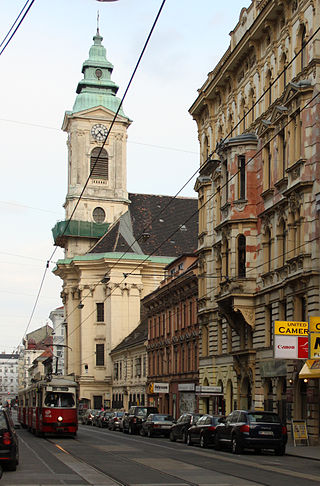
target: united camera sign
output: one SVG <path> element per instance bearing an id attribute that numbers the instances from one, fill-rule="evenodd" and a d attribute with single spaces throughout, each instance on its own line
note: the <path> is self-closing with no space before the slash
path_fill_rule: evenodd
<path id="1" fill-rule="evenodd" d="M 309 327 L 308 322 L 302 321 L 275 321 L 274 326 L 274 357 L 281 359 L 308 359 L 309 355 Z"/>

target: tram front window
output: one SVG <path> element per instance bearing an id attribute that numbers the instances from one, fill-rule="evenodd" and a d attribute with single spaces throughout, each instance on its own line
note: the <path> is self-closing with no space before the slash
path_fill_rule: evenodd
<path id="1" fill-rule="evenodd" d="M 50 392 L 46 394 L 44 405 L 48 407 L 60 408 L 69 408 L 74 407 L 75 404 L 73 396 L 71 393 L 52 393 Z"/>

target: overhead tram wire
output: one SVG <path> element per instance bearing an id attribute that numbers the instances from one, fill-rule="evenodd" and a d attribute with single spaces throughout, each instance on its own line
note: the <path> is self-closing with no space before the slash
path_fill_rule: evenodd
<path id="1" fill-rule="evenodd" d="M 262 94 L 260 97 L 244 115 L 235 126 L 225 137 L 222 142 L 224 142 L 236 129 L 245 118 L 254 108 L 257 104 L 279 79 L 292 63 L 301 53 L 302 51 L 320 30 L 319 26 L 314 33 L 310 36 L 301 48 L 293 57 L 266 90 Z M 98 160 L 113 125 L 122 103 L 128 90 L 134 75 L 136 71 L 151 35 L 166 0 L 163 0 L 156 18 L 140 56 L 133 74 L 130 79 L 129 83 L 124 95 L 121 100 L 119 107 L 116 114 L 113 119 L 112 124 L 108 133 L 106 136 L 92 169 L 92 172 Z M 80 195 L 76 206 L 68 222 L 69 223 L 82 196 L 90 178 L 91 172 Z M 198 173 L 198 169 L 194 173 L 172 199 L 176 198 L 188 182 Z M 215 193 L 198 209 L 201 209 L 206 205 L 217 193 Z M 266 143 L 252 158 L 247 161 L 245 165 L 246 165 L 267 145 Z M 205 163 L 210 160 L 215 151 L 213 151 L 206 160 Z M 48 261 L 51 261 L 57 249 L 56 247 Z M 230 178 L 228 182 L 238 175 L 239 170 Z M 193 216 L 192 216 L 185 222 L 188 222 Z M 309 104 L 308 102 L 301 111 Z M 67 225 L 64 231 L 65 232 L 68 226 Z M 133 270 L 135 271 L 140 265 Z M 68 317 L 74 312 L 73 310 Z M 97 285 L 101 282 L 99 281 L 96 285 Z M 273 136 L 270 140 L 274 138 Z"/>
<path id="2" fill-rule="evenodd" d="M 224 138 L 220 143 L 223 144 L 227 138 L 231 135 L 242 122 L 246 117 L 263 98 L 269 91 L 272 87 L 280 78 L 293 62 L 301 53 L 303 49 L 305 49 L 307 45 L 314 37 L 320 29 L 320 26 L 308 39 L 305 43 L 303 47 L 295 54 L 291 60 L 283 69 L 267 89 L 263 91 L 263 92 L 259 98 L 252 106 L 243 116 L 239 121 Z M 182 191 L 196 175 L 200 171 L 197 169 L 189 178 L 183 185 L 179 190 L 161 210 L 144 228 L 141 233 L 134 241 L 129 247 L 119 258 L 110 269 L 114 268 L 114 267 L 127 253 L 133 246 L 137 242 L 141 239 L 146 231 L 151 225 L 170 205 L 174 199 L 176 199 Z M 210 160 L 215 151 L 213 151 L 207 158 L 204 163 L 204 164 Z M 89 249 L 89 253 L 93 249 L 96 243 Z"/>
<path id="3" fill-rule="evenodd" d="M 0 48 L 1 48 L 5 41 L 16 24 L 18 22 L 19 18 L 22 14 L 22 13 L 29 2 L 31 0 L 27 0 L 22 8 L 14 22 L 5 36 L 0 44 Z"/>
<path id="4" fill-rule="evenodd" d="M 173 232 L 149 255 L 132 270 L 132 272 L 127 273 L 125 278 L 124 278 L 117 284 L 119 285 L 125 281 L 127 277 L 131 275 L 134 272 L 142 265 L 160 248 L 168 241 L 169 241 L 180 228 L 180 224 L 179 227 Z M 276 137 L 277 137 L 282 130 L 284 128 L 290 123 L 290 119 L 289 122 L 282 127 L 280 131 L 276 133 L 264 144 L 260 148 L 245 164 L 246 167 L 256 156 L 260 154 L 265 147 Z M 219 191 L 216 191 L 205 201 L 201 207 L 183 222 L 182 224 L 186 224 L 188 222 L 204 207 L 217 195 Z M 320 92 L 317 92 L 300 110 L 300 112 L 307 108 L 318 96 Z M 71 335 L 92 315 L 93 315 L 95 311 L 93 311 L 69 334 Z M 239 168 L 238 170 L 226 183 L 221 186 L 220 191 L 229 184 L 232 179 L 236 177 L 239 173 Z M 104 302 L 113 294 L 114 288 L 110 294 L 102 301 Z M 65 318 L 67 319 L 71 316 L 75 309 Z M 82 303 L 89 294 L 82 299 L 81 300 Z M 100 280 L 95 286 L 99 285 L 101 282 Z"/>
<path id="5" fill-rule="evenodd" d="M 111 132 L 117 117 L 131 85 L 137 70 L 147 47 L 162 10 L 167 0 L 162 0 L 162 2 L 158 12 L 145 42 L 134 69 L 118 107 L 113 118 L 106 136 L 105 137 L 101 147 L 94 163 L 91 169 L 88 177 L 80 194 L 76 204 L 73 210 L 65 228 L 61 236 L 63 236 L 68 228 L 78 206 L 81 200 L 86 189 L 90 179 L 103 150 L 106 143 Z M 52 259 L 57 249 L 57 246 L 49 259 L 50 261 Z"/>
<path id="6" fill-rule="evenodd" d="M 36 0 L 31 0 L 28 7 L 25 11 L 22 17 L 7 41 L 4 46 L 2 46 L 5 41 L 14 27 L 26 6 L 28 2 L 26 2 L 26 3 L 19 14 L 17 18 L 5 37 L 1 43 L 0 47 L 1 47 L 3 48 L 0 51 L 0 55 L 1 55 L 9 44 L 19 28 L 29 11 L 35 1 Z"/>
<path id="7" fill-rule="evenodd" d="M 150 30 L 139 57 L 124 93 L 121 99 L 117 110 L 114 116 L 107 134 L 100 149 L 99 153 L 87 179 L 87 180 L 81 192 L 77 202 L 73 210 L 66 226 L 63 231 L 62 236 L 64 235 L 81 200 L 85 190 L 87 186 L 91 176 L 100 157 L 104 146 L 112 129 L 119 112 L 136 73 L 154 30 L 164 6 L 167 0 L 162 0 L 160 7 Z M 22 339 L 23 339 L 30 325 L 40 294 L 49 265 L 58 247 L 56 247 L 47 261 L 46 266 L 41 282 L 40 286 L 34 306 L 25 332 Z M 0 53 L 1 54 L 10 41 L 33 4 L 35 0 L 32 0 L 27 10 L 7 43 L 3 49 Z M 17 349 L 20 348 L 18 344 Z"/>

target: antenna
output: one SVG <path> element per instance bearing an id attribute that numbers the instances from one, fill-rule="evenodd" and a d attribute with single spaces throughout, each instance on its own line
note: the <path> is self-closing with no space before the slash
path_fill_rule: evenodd
<path id="1" fill-rule="evenodd" d="M 97 34 L 99 34 L 99 9 L 97 12 Z"/>

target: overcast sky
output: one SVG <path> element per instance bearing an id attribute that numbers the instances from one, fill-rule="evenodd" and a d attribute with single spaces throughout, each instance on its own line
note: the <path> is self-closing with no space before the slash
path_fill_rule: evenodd
<path id="1" fill-rule="evenodd" d="M 1 188 L 0 293 L 0 351 L 10 352 L 20 344 L 31 317 L 47 260 L 54 249 L 51 230 L 57 221 L 64 219 L 63 205 L 66 193 L 67 175 L 66 133 L 61 131 L 64 112 L 72 109 L 76 94 L 77 82 L 82 79 L 81 68 L 88 55 L 97 24 L 97 10 L 100 9 L 100 29 L 108 59 L 114 66 L 112 78 L 119 86 L 118 96 L 122 96 L 160 6 L 162 0 L 121 0 L 109 3 L 101 3 L 94 0 L 36 0 L 27 16 L 9 45 L 0 57 L 0 77 Z M 128 192 L 174 195 L 199 167 L 199 151 L 196 126 L 188 111 L 207 75 L 214 67 L 229 45 L 229 33 L 238 22 L 241 9 L 250 5 L 251 0 L 231 0 L 224 2 L 209 0 L 167 0 L 148 47 L 124 103 L 124 111 L 133 122 L 128 131 Z M 53 275 L 51 264 L 46 277 L 28 332 L 48 323 L 51 310 L 62 305 L 60 298 L 61 280 Z M 1 0 L 0 36 L 1 42 L 24 5 L 26 0 Z M 194 179 L 180 195 L 195 197 Z M 55 254 L 54 259 L 64 257 L 60 248 Z"/>

